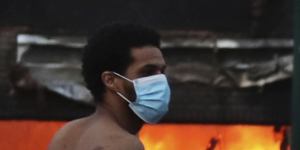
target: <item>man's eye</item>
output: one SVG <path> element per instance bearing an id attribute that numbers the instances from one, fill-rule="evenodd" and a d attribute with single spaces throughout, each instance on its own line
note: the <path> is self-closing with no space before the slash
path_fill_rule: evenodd
<path id="1" fill-rule="evenodd" d="M 157 74 L 157 71 L 153 70 L 145 70 L 147 71 L 143 71 L 141 74 L 141 77 L 144 77 L 153 75 Z"/>
<path id="2" fill-rule="evenodd" d="M 159 70 L 155 69 L 153 70 L 149 70 L 142 72 L 141 76 L 144 77 L 158 74 L 164 74 L 165 70 Z"/>
<path id="3" fill-rule="evenodd" d="M 156 74 L 151 72 L 145 72 L 147 73 L 143 73 L 142 72 L 141 77 L 145 77 L 150 76 Z"/>

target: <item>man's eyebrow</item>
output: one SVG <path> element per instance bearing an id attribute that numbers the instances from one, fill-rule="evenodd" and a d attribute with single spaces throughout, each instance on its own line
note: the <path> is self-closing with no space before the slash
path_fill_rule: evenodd
<path id="1" fill-rule="evenodd" d="M 156 68 L 165 69 L 166 68 L 166 64 L 147 64 L 145 65 L 141 68 L 146 68 L 144 69 L 151 68 Z"/>

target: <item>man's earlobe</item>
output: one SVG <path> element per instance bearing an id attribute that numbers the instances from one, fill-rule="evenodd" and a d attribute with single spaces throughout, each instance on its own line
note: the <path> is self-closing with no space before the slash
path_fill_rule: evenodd
<path id="1" fill-rule="evenodd" d="M 108 71 L 104 71 L 101 75 L 101 79 L 103 83 L 107 88 L 115 91 L 117 87 L 116 86 L 115 81 L 116 83 L 115 79 L 116 80 L 115 76 L 113 75 L 114 74 Z"/>

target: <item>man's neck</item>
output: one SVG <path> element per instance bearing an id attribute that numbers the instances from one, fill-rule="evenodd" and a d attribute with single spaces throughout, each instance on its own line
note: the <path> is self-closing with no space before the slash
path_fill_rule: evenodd
<path id="1" fill-rule="evenodd" d="M 122 100 L 121 98 L 116 95 L 111 94 L 104 96 L 104 97 L 103 101 L 97 105 L 96 110 L 96 115 L 100 117 L 103 116 L 107 117 L 109 119 L 118 125 L 118 126 L 131 134 L 137 134 L 141 128 L 143 124 L 143 121 L 136 116 L 130 109 L 127 102 Z"/>

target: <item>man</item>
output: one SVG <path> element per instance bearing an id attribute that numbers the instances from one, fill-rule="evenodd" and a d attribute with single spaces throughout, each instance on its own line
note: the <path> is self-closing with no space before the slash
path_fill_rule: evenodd
<path id="1" fill-rule="evenodd" d="M 138 131 L 140 130 L 144 122 L 151 123 L 156 123 L 163 117 L 168 110 L 168 106 L 170 98 L 170 91 L 168 83 L 164 73 L 166 67 L 166 63 L 160 50 L 160 37 L 156 32 L 148 28 L 142 26 L 131 24 L 122 24 L 111 24 L 105 26 L 89 40 L 83 55 L 82 64 L 83 76 L 88 87 L 95 99 L 96 109 L 95 113 L 87 117 L 70 122 L 66 125 L 56 134 L 49 147 L 50 150 L 144 150 L 143 145 L 137 136 Z"/>

